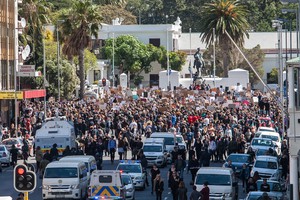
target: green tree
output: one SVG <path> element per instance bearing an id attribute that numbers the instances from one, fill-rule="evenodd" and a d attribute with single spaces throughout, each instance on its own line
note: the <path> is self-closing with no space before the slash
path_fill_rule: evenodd
<path id="1" fill-rule="evenodd" d="M 91 36 L 98 37 L 98 32 L 102 18 L 100 14 L 99 6 L 98 8 L 91 0 L 76 0 L 73 4 L 71 8 L 66 12 L 66 15 L 60 18 L 65 20 L 62 25 L 64 33 L 67 37 L 67 38 L 63 46 L 62 52 L 70 58 L 73 58 L 73 56 L 78 56 L 79 65 L 80 91 L 80 98 L 82 99 L 84 94 L 85 86 L 84 84 L 85 82 L 84 53 L 84 49 L 87 48 L 91 40 Z"/>
<path id="2" fill-rule="evenodd" d="M 242 46 L 244 42 L 244 38 L 245 34 L 248 38 L 248 34 L 247 32 L 249 25 L 246 19 L 247 12 L 244 6 L 237 0 L 216 0 L 211 3 L 206 3 L 203 8 L 202 15 L 203 16 L 200 27 L 201 35 L 200 35 L 202 42 L 206 42 L 207 46 L 213 42 L 213 28 L 215 28 L 216 38 L 217 44 L 219 44 L 222 51 L 223 61 L 224 76 L 228 78 L 228 73 L 230 61 L 229 57 L 233 46 L 231 42 L 225 32 L 227 31 L 236 43 L 240 46 Z"/>
<path id="3" fill-rule="evenodd" d="M 84 65 L 85 77 L 86 79 L 86 75 L 88 71 L 95 69 L 98 67 L 97 63 L 97 59 L 96 55 L 87 49 L 85 49 L 84 52 Z M 78 56 L 76 56 L 74 60 L 75 65 L 79 65 L 79 63 Z"/>
<path id="4" fill-rule="evenodd" d="M 129 72 L 133 75 L 139 75 L 142 71 L 149 73 L 152 68 L 151 63 L 158 60 L 161 55 L 157 48 L 150 44 L 146 45 L 138 40 L 138 39 L 132 36 L 128 35 L 123 35 L 113 39 L 107 39 L 105 47 L 103 50 L 107 58 L 112 60 L 113 50 L 113 43 L 114 45 L 114 54 L 115 66 L 119 66 L 122 63 L 120 70 L 125 73 Z"/>
<path id="5" fill-rule="evenodd" d="M 169 65 L 170 69 L 178 71 L 180 71 L 182 70 L 182 66 L 185 64 L 187 56 L 185 52 L 181 51 L 177 51 L 179 52 L 169 52 Z M 165 48 L 160 46 L 161 56 L 158 61 L 163 69 L 167 69 L 167 52 Z"/>
<path id="6" fill-rule="evenodd" d="M 102 5 L 104 6 L 100 6 L 100 8 L 103 18 L 102 22 L 104 23 L 111 24 L 113 19 L 119 18 L 123 18 L 123 22 L 122 23 L 123 25 L 136 24 L 136 16 L 132 15 L 132 13 L 128 11 L 121 7 L 113 5 Z"/>
<path id="7" fill-rule="evenodd" d="M 27 23 L 26 27 L 24 30 L 24 35 L 20 37 L 20 45 L 24 45 L 28 44 L 31 48 L 31 52 L 29 57 L 25 60 L 24 64 L 29 64 L 36 65 L 36 67 L 43 65 L 43 60 L 42 29 L 42 25 L 45 24 L 50 23 L 49 15 L 50 15 L 52 4 L 45 0 L 24 0 L 20 6 L 19 13 L 20 16 L 24 17 Z"/>
<path id="8" fill-rule="evenodd" d="M 267 81 L 267 84 L 273 84 L 278 83 L 278 68 L 275 68 L 275 67 L 271 70 L 270 75 Z"/>

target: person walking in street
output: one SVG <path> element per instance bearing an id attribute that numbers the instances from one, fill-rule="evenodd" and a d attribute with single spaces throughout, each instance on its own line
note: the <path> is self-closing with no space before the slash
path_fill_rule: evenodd
<path id="1" fill-rule="evenodd" d="M 164 190 L 164 183 L 160 175 L 161 174 L 157 174 L 156 178 L 154 180 L 154 185 L 156 196 L 156 200 L 162 200 L 162 194 Z"/>
<path id="2" fill-rule="evenodd" d="M 200 190 L 201 196 L 201 200 L 209 200 L 209 196 L 210 190 L 208 186 L 208 182 L 206 180 L 203 184 L 203 187 L 201 191 Z"/>
<path id="3" fill-rule="evenodd" d="M 10 150 L 12 161 L 12 163 L 13 166 L 14 168 L 17 163 L 19 151 L 15 146 L 13 143 L 11 150 Z"/>
<path id="4" fill-rule="evenodd" d="M 37 146 L 36 151 L 36 157 L 35 155 L 36 159 L 36 172 L 37 174 L 40 168 L 40 164 L 42 160 L 43 156 L 43 154 L 40 146 Z"/>
<path id="5" fill-rule="evenodd" d="M 123 159 L 124 149 L 124 142 L 122 138 L 120 136 L 120 139 L 118 141 L 118 148 L 119 160 L 122 160 Z"/>
<path id="6" fill-rule="evenodd" d="M 199 200 L 200 196 L 201 198 L 201 193 L 197 191 L 197 186 L 194 185 L 193 188 L 193 190 L 191 194 L 190 195 L 189 200 Z"/>
<path id="7" fill-rule="evenodd" d="M 152 187 L 151 194 L 153 194 L 155 188 L 154 187 L 154 181 L 157 175 L 160 174 L 160 170 L 158 168 L 156 164 L 154 164 L 153 167 L 150 172 L 151 180 Z"/>
<path id="8" fill-rule="evenodd" d="M 113 163 L 115 158 L 116 146 L 116 141 L 114 140 L 114 136 L 111 136 L 111 138 L 108 142 L 108 149 L 110 153 L 111 161 L 112 165 Z"/>
<path id="9" fill-rule="evenodd" d="M 187 200 L 187 188 L 185 186 L 184 181 L 180 181 L 179 183 L 178 194 L 178 200 Z"/>
<path id="10" fill-rule="evenodd" d="M 170 179 L 170 186 L 173 198 L 173 200 L 178 200 L 178 195 L 179 181 L 179 177 L 177 176 L 177 172 L 173 172 L 172 177 Z"/>
<path id="11" fill-rule="evenodd" d="M 177 160 L 175 160 L 175 166 L 176 170 L 180 177 L 181 178 L 183 179 L 183 173 L 186 166 L 186 164 L 185 160 L 182 159 L 182 155 L 178 155 Z"/>
<path id="12" fill-rule="evenodd" d="M 200 167 L 199 164 L 199 162 L 196 158 L 194 154 L 188 164 L 188 170 L 192 171 L 191 172 L 192 178 L 192 180 L 191 184 L 192 186 L 195 180 L 195 177 L 197 172 Z"/>

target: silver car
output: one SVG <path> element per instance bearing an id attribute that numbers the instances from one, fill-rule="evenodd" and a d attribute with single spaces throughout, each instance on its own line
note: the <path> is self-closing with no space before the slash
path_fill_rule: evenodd
<path id="1" fill-rule="evenodd" d="M 0 163 L 2 164 L 6 164 L 4 165 L 10 166 L 11 162 L 11 155 L 9 151 L 8 150 L 5 145 L 0 145 Z"/>
<path id="2" fill-rule="evenodd" d="M 135 188 L 130 175 L 126 174 L 123 174 L 121 175 L 122 183 L 125 187 L 126 191 L 126 199 L 130 200 L 134 200 L 135 198 Z"/>

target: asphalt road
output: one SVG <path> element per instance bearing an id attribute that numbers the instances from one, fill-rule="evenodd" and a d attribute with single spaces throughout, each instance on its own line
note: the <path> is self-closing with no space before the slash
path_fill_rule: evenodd
<path id="1" fill-rule="evenodd" d="M 10 196 L 16 199 L 18 194 L 14 189 L 13 184 L 13 167 L 4 167 L 2 173 L 0 173 L 0 196 Z M 171 200 L 172 198 L 171 190 L 168 189 L 167 180 L 167 173 L 170 166 L 170 165 L 164 168 L 160 168 L 162 178 L 164 179 L 165 189 L 163 193 L 163 200 Z M 155 195 L 151 195 L 151 185 L 142 191 L 136 191 L 135 196 L 135 200 L 151 200 L 155 199 Z M 29 200 L 41 200 L 42 198 L 41 179 L 38 178 L 37 182 L 37 186 L 35 190 L 29 194 Z M 118 162 L 118 160 L 115 161 L 114 164 L 110 164 L 109 157 L 104 157 L 103 168 L 109 170 L 116 169 Z M 186 186 L 188 189 L 188 197 L 192 190 L 192 186 L 189 184 L 191 180 L 191 174 L 184 173 L 184 179 Z M 244 194 L 239 182 L 240 189 L 239 187 L 239 199 L 245 198 L 246 194 Z M 211 166 L 221 166 L 221 163 L 211 163 Z M 35 163 L 34 158 L 30 158 L 29 163 Z M 129 158 L 132 152 L 128 152 L 128 156 Z M 116 159 L 118 159 L 118 155 L 116 155 Z M 20 160 L 19 163 L 23 163 Z M 149 175 L 148 177 L 149 181 L 150 179 Z"/>

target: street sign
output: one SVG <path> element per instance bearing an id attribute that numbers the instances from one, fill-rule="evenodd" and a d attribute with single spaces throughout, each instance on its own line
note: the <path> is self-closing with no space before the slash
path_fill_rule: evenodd
<path id="1" fill-rule="evenodd" d="M 23 93 L 22 91 L 18 91 L 17 90 L 16 95 L 14 91 L 0 91 L 0 99 L 15 99 L 15 95 L 17 98 L 18 99 L 23 99 Z"/>
<path id="2" fill-rule="evenodd" d="M 19 65 L 19 67 L 18 76 L 23 77 L 34 77 L 35 75 L 35 65 Z"/>

